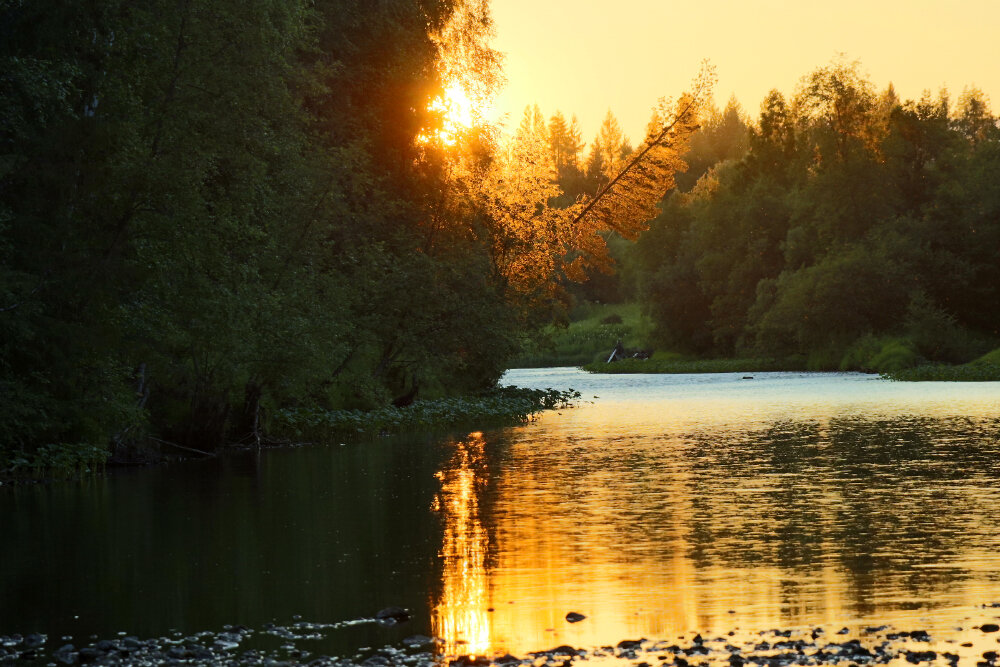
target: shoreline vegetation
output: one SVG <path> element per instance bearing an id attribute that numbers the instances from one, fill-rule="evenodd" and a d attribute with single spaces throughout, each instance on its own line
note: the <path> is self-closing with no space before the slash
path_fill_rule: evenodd
<path id="1" fill-rule="evenodd" d="M 615 374 L 695 374 L 700 373 L 807 372 L 857 372 L 878 373 L 884 380 L 916 382 L 923 381 L 982 382 L 1000 381 L 1000 365 L 993 363 L 973 363 L 957 365 L 937 364 L 922 364 L 914 367 L 890 371 L 877 371 L 861 368 L 810 368 L 803 358 L 782 360 L 754 359 L 627 359 L 613 363 L 597 362 L 584 365 L 581 369 L 592 373 Z"/>
<path id="2" fill-rule="evenodd" d="M 273 430 L 276 436 L 321 443 L 330 442 L 347 437 L 376 437 L 406 432 L 435 431 L 463 426 L 480 427 L 524 424 L 541 411 L 564 409 L 572 406 L 581 395 L 577 390 L 538 389 L 504 386 L 477 395 L 415 401 L 412 405 L 404 407 L 387 406 L 373 410 L 327 410 L 311 408 L 287 409 L 279 411 L 275 416 Z"/>
<path id="3" fill-rule="evenodd" d="M 655 330 L 636 303 L 612 304 L 583 303 L 572 314 L 572 320 L 566 327 L 550 327 L 542 344 L 521 356 L 516 362 L 521 367 L 578 366 L 591 373 L 618 374 L 642 373 L 659 374 L 774 372 L 779 371 L 843 372 L 848 371 L 876 373 L 885 379 L 896 381 L 1000 381 L 1000 348 L 964 363 L 949 364 L 929 361 L 920 353 L 918 345 L 910 338 L 863 336 L 850 346 L 802 355 L 779 357 L 730 357 L 708 358 L 655 349 Z M 649 359 L 626 358 L 612 363 L 606 361 L 618 341 L 627 349 L 653 351 Z"/>
<path id="4" fill-rule="evenodd" d="M 439 432 L 461 427 L 477 428 L 525 424 L 541 411 L 571 408 L 581 393 L 572 389 L 534 389 L 504 386 L 474 395 L 422 400 L 403 407 L 387 406 L 372 410 L 327 410 L 316 408 L 289 408 L 276 411 L 268 430 L 269 437 L 262 441 L 261 446 L 274 447 L 310 444 L 329 444 L 346 440 L 368 440 L 406 433 Z M 23 481 L 63 478 L 104 471 L 108 467 L 147 465 L 194 458 L 205 458 L 248 448 L 245 443 L 235 443 L 210 453 L 187 448 L 151 437 L 140 458 L 117 460 L 115 453 L 99 447 L 57 444 L 44 446 L 29 455 L 0 458 L 0 484 Z"/>

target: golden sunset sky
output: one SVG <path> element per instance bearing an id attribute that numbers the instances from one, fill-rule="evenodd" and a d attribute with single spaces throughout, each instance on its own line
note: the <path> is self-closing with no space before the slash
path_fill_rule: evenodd
<path id="1" fill-rule="evenodd" d="M 635 144 L 641 138 L 653 105 L 660 96 L 674 97 L 685 89 L 706 57 L 717 67 L 716 102 L 721 108 L 733 93 L 754 119 L 764 96 L 773 87 L 790 96 L 800 78 L 843 53 L 848 61 L 857 60 L 879 90 L 892 82 L 902 99 L 918 99 L 924 89 L 947 87 L 954 102 L 966 86 L 977 86 L 989 96 L 995 113 L 1000 103 L 1000 0 L 843 0 L 836 2 L 809 0 L 777 0 L 680 2 L 671 0 L 491 0 L 497 34 L 494 47 L 505 53 L 505 74 L 509 82 L 496 100 L 495 115 L 509 114 L 504 125 L 515 128 L 526 105 L 538 103 L 546 117 L 559 109 L 568 117 L 576 113 L 589 143 L 609 107 Z"/>

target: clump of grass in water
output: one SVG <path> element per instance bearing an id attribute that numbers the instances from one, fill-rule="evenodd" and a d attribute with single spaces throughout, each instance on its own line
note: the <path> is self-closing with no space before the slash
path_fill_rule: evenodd
<path id="1" fill-rule="evenodd" d="M 527 422 L 533 415 L 544 410 L 559 409 L 572 405 L 575 400 L 580 398 L 580 392 L 574 390 L 530 389 L 515 387 L 501 387 L 479 396 L 419 400 L 406 407 L 389 406 L 370 411 L 303 408 L 279 410 L 275 415 L 275 430 L 287 435 L 322 440 L 351 435 L 376 435 L 412 431 L 430 430 L 470 424 L 514 424 Z"/>

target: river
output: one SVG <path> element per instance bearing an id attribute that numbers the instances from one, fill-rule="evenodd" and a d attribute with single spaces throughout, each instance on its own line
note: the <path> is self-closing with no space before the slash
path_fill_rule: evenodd
<path id="1" fill-rule="evenodd" d="M 332 628 L 298 645 L 309 653 L 353 656 L 418 633 L 440 638 L 439 656 L 522 654 L 559 645 L 592 648 L 637 638 L 672 640 L 697 633 L 744 639 L 775 628 L 847 630 L 855 636 L 871 625 L 930 632 L 937 647 L 970 657 L 998 648 L 996 636 L 976 628 L 999 617 L 1000 557 L 1000 383 L 892 383 L 870 375 L 786 373 L 679 375 L 590 375 L 574 369 L 510 370 L 504 382 L 528 387 L 573 387 L 584 395 L 578 407 L 542 414 L 524 427 L 270 450 L 212 460 L 133 470 L 72 482 L 0 488 L 0 634 L 39 632 L 81 646 L 93 637 L 183 635 L 239 623 L 254 629 L 299 619 L 332 624 L 369 617 L 390 604 L 410 609 L 412 621 L 393 627 L 363 622 Z M 570 624 L 569 611 L 587 617 Z"/>

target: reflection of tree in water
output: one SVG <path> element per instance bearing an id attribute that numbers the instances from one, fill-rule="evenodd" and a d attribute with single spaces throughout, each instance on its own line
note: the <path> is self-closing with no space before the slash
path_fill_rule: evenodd
<path id="1" fill-rule="evenodd" d="M 691 435 L 693 445 L 688 451 L 697 491 L 691 495 L 690 556 L 702 569 L 716 563 L 729 566 L 772 565 L 806 575 L 831 564 L 846 574 L 858 612 L 870 611 L 876 588 L 891 580 L 893 590 L 921 599 L 953 585 L 970 574 L 958 564 L 958 550 L 968 547 L 968 535 L 978 535 L 996 543 L 987 525 L 991 511 L 976 495 L 974 486 L 952 482 L 968 479 L 974 470 L 996 475 L 998 423 L 958 419 L 909 418 L 886 420 L 839 418 L 826 423 L 788 422 L 774 424 L 765 430 Z"/>

